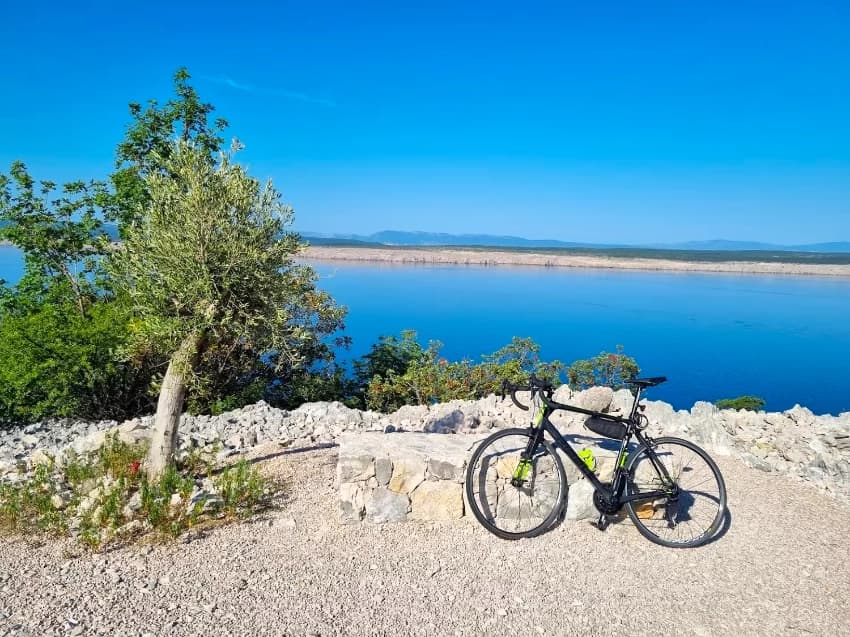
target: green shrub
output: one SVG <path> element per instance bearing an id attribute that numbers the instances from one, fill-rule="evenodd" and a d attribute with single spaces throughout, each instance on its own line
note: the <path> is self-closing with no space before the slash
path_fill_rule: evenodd
<path id="1" fill-rule="evenodd" d="M 573 389 L 582 390 L 595 386 L 606 386 L 616 390 L 628 387 L 626 382 L 638 376 L 640 369 L 635 359 L 624 354 L 623 346 L 617 344 L 616 353 L 602 352 L 597 356 L 587 359 L 575 361 L 569 368 L 567 372 L 569 384 Z"/>
<path id="2" fill-rule="evenodd" d="M 246 517 L 271 505 L 272 490 L 267 480 L 245 460 L 223 470 L 213 482 L 221 497 L 208 500 L 201 498 L 190 506 L 190 500 L 196 488 L 195 474 L 203 471 L 212 475 L 211 452 L 194 452 L 188 455 L 179 466 L 170 465 L 156 481 L 150 483 L 140 465 L 146 451 L 146 445 L 130 445 L 112 435 L 98 451 L 79 457 L 71 455 L 61 466 L 51 462 L 38 466 L 27 480 L 15 483 L 0 482 L 0 531 L 24 535 L 66 535 L 75 528 L 79 542 L 92 549 L 100 549 L 114 540 L 129 541 L 138 535 L 152 534 L 157 537 L 172 538 L 195 526 Z M 135 496 L 137 504 L 132 510 L 128 505 Z"/>
<path id="3" fill-rule="evenodd" d="M 540 359 L 538 345 L 528 338 L 514 338 L 511 343 L 490 355 L 483 356 L 481 363 L 476 364 L 466 359 L 452 362 L 440 356 L 441 343 L 433 340 L 425 350 L 415 342 L 415 332 L 404 332 L 401 339 L 383 338 L 357 369 L 362 377 L 374 370 L 383 370 L 370 379 L 364 393 L 364 403 L 369 409 L 391 412 L 404 405 L 424 405 L 456 399 L 473 400 L 501 390 L 502 382 L 506 380 L 515 383 L 525 382 L 531 373 L 556 385 L 564 366 L 558 361 L 545 362 Z"/>
<path id="4" fill-rule="evenodd" d="M 69 452 L 63 465 L 64 479 L 75 490 L 88 480 L 94 480 L 98 474 L 98 470 L 97 466 L 89 461 L 87 456 L 82 458 L 73 452 Z"/>
<path id="5" fill-rule="evenodd" d="M 149 445 L 146 441 L 133 444 L 129 444 L 123 441 L 115 434 L 107 437 L 104 443 L 96 453 L 95 472 L 100 475 L 108 476 L 115 480 L 128 479 L 132 481 L 138 479 L 140 466 L 147 454 Z"/>
<path id="6" fill-rule="evenodd" d="M 169 465 L 156 482 L 149 483 L 146 478 L 142 479 L 140 487 L 141 501 L 141 507 L 140 512 L 142 520 L 148 523 L 155 531 L 168 536 L 175 537 L 198 522 L 199 508 L 187 509 L 187 503 L 195 486 L 194 481 L 190 476 L 182 475 L 174 465 Z M 175 494 L 179 495 L 180 501 L 179 505 L 171 506 L 172 498 Z"/>
<path id="7" fill-rule="evenodd" d="M 29 422 L 52 417 L 77 417 L 93 420 L 126 418 L 149 409 L 152 404 L 148 389 L 152 372 L 146 360 L 122 361 L 118 353 L 125 343 L 130 329 L 129 314 L 117 301 L 99 301 L 90 306 L 84 316 L 71 304 L 45 304 L 28 312 L 0 314 L 0 422 Z"/>
<path id="8" fill-rule="evenodd" d="M 223 509 L 229 516 L 246 516 L 268 505 L 270 493 L 267 482 L 257 470 L 246 459 L 242 459 L 235 464 L 225 469 L 215 480 L 216 491 L 220 494 L 224 502 Z"/>
<path id="9" fill-rule="evenodd" d="M 194 448 L 187 453 L 178 456 L 176 464 L 178 470 L 187 475 L 197 477 L 206 476 L 208 479 L 212 474 L 217 455 L 222 450 L 222 445 L 219 441 L 208 447 L 202 448 Z"/>
<path id="10" fill-rule="evenodd" d="M 6 532 L 29 534 L 44 533 L 54 535 L 63 534 L 67 529 L 66 519 L 61 507 L 54 502 L 54 498 L 57 494 L 56 484 L 51 475 L 53 466 L 49 463 L 37 466 L 31 479 L 18 483 L 0 482 L 0 529 Z"/>
<path id="11" fill-rule="evenodd" d="M 753 411 L 759 411 L 764 408 L 766 401 L 759 397 L 746 395 L 730 399 L 723 399 L 716 401 L 715 405 L 720 409 L 746 410 Z"/>
<path id="12" fill-rule="evenodd" d="M 427 352 L 417 340 L 417 333 L 413 330 L 403 330 L 400 338 L 393 336 L 380 336 L 378 342 L 372 345 L 370 351 L 353 363 L 355 384 L 359 388 L 364 390 L 375 376 L 386 378 L 391 374 L 403 375 L 413 362 L 421 360 L 427 356 Z"/>

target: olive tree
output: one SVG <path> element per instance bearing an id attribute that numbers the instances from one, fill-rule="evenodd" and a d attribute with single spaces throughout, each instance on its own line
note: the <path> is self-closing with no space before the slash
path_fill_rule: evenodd
<path id="1" fill-rule="evenodd" d="M 159 475 L 172 459 L 179 421 L 187 393 L 200 379 L 201 361 L 211 352 L 226 359 L 227 352 L 248 349 L 280 366 L 308 365 L 317 342 L 341 326 L 344 313 L 327 294 L 317 290 L 314 270 L 293 260 L 303 246 L 298 235 L 286 230 L 294 218 L 292 209 L 283 202 L 271 183 L 261 185 L 227 154 L 213 159 L 203 146 L 179 140 L 161 162 L 165 170 L 149 172 L 145 177 L 147 200 L 144 210 L 125 229 L 124 243 L 110 257 L 110 268 L 116 281 L 132 300 L 138 347 L 164 348 L 170 360 L 160 388 L 147 471 L 151 477 Z"/>

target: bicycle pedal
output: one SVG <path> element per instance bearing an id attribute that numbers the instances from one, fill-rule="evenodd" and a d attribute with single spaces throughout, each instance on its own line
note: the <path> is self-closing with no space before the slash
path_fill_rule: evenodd
<path id="1" fill-rule="evenodd" d="M 608 517 L 604 514 L 601 514 L 596 524 L 596 526 L 600 531 L 604 531 L 608 527 L 609 523 Z"/>

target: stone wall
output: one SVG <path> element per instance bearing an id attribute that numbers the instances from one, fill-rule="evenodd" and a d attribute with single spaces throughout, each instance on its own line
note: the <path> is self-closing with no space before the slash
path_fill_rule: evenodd
<path id="1" fill-rule="evenodd" d="M 440 435 L 425 433 L 394 432 L 390 434 L 374 433 L 345 434 L 338 439 L 339 446 L 336 478 L 338 490 L 340 520 L 344 523 L 368 522 L 375 523 L 402 522 L 409 520 L 450 520 L 469 515 L 463 484 L 468 460 L 477 444 L 487 436 L 478 434 Z M 592 501 L 594 489 L 575 465 L 559 450 L 567 474 L 568 496 L 566 520 L 596 519 L 599 515 Z M 597 462 L 597 474 L 603 482 L 612 478 L 618 446 L 588 433 L 570 437 L 578 448 L 590 448 Z"/>
<path id="2" fill-rule="evenodd" d="M 180 453 L 220 445 L 222 458 L 261 443 L 273 441 L 294 447 L 334 443 L 347 433 L 362 432 L 488 433 L 491 429 L 528 424 L 529 413 L 518 409 L 510 402 L 492 395 L 476 401 L 456 401 L 430 406 L 404 407 L 391 415 L 350 409 L 338 402 L 306 404 L 292 411 L 276 409 L 262 402 L 216 416 L 182 416 L 179 437 Z M 690 411 L 676 409 L 664 402 L 645 401 L 651 434 L 680 435 L 706 447 L 714 455 L 730 455 L 757 469 L 785 474 L 809 482 L 838 497 L 850 498 L 850 413 L 817 416 L 800 405 L 781 413 L 720 410 L 708 403 L 698 402 Z M 97 448 L 109 432 L 131 441 L 148 438 L 152 421 L 148 416 L 123 423 L 59 420 L 0 431 L 0 479 L 14 480 L 46 454 L 59 458 L 70 450 L 80 453 Z M 631 405 L 631 393 L 598 387 L 577 394 L 564 385 L 556 391 L 556 400 L 610 413 L 625 413 Z M 586 434 L 581 416 L 560 411 L 552 418 L 557 426 L 576 435 Z"/>
<path id="3" fill-rule="evenodd" d="M 336 476 L 339 492 L 340 515 L 342 522 L 358 522 L 364 519 L 373 523 L 400 522 L 408 519 L 431 520 L 444 520 L 460 518 L 464 515 L 463 484 L 466 461 L 472 449 L 483 437 L 475 435 L 448 436 L 423 433 L 362 433 L 342 435 L 339 439 L 339 451 Z"/>

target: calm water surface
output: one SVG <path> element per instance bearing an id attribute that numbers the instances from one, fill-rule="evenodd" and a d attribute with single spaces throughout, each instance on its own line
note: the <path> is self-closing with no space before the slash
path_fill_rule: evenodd
<path id="1" fill-rule="evenodd" d="M 835 278 L 578 270 L 519 267 L 345 265 L 327 262 L 313 264 L 321 275 L 321 286 L 350 309 L 346 327 L 355 340 L 352 355 L 361 355 L 380 334 L 397 334 L 402 328 L 416 328 L 422 338 L 442 340 L 447 358 L 478 357 L 507 343 L 513 335 L 529 336 L 541 344 L 543 356 L 568 362 L 623 345 L 638 361 L 646 375 L 668 375 L 669 382 L 649 394 L 685 409 L 697 401 L 751 394 L 766 398 L 769 409 L 786 409 L 798 402 L 822 413 L 850 411 L 850 280 Z"/>
<path id="2" fill-rule="evenodd" d="M 666 400 L 683 409 L 697 401 L 752 394 L 766 398 L 769 409 L 780 410 L 801 403 L 820 413 L 850 411 L 850 280 L 837 278 L 580 270 L 519 267 L 351 265 L 340 262 L 312 262 L 321 277 L 320 286 L 349 308 L 347 332 L 355 342 L 346 359 L 366 352 L 379 335 L 397 334 L 403 329 L 417 329 L 422 340 L 442 340 L 446 358 L 477 358 L 508 343 L 512 336 L 529 336 L 541 344 L 543 356 L 568 362 L 623 345 L 648 375 L 667 375 L 670 382 L 651 391 L 650 398 Z M 0 277 L 15 282 L 21 273 L 20 255 L 12 248 L 0 246 Z"/>

